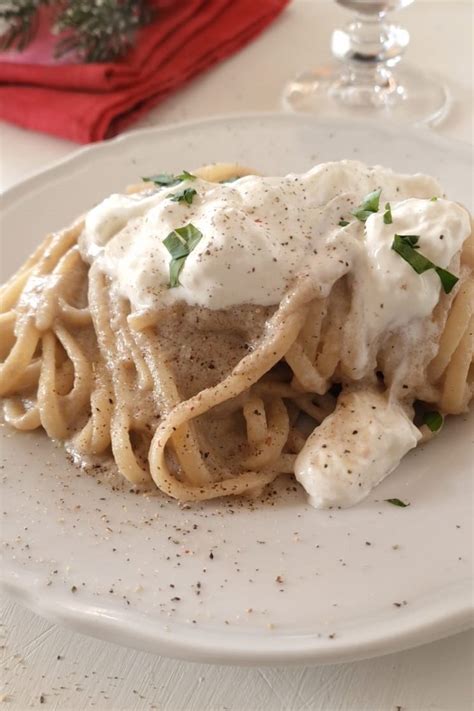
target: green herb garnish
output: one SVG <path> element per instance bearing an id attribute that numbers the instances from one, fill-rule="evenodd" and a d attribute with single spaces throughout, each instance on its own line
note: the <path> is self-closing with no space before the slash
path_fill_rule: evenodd
<path id="1" fill-rule="evenodd" d="M 387 202 L 385 206 L 385 211 L 383 217 L 384 224 L 392 224 L 393 220 L 392 219 L 392 215 L 390 203 Z"/>
<path id="2" fill-rule="evenodd" d="M 434 196 L 430 198 L 431 203 L 432 202 L 436 202 L 438 199 L 438 197 L 436 196 Z"/>
<path id="3" fill-rule="evenodd" d="M 169 284 L 169 288 L 180 286 L 179 277 L 184 265 L 186 259 L 199 242 L 203 236 L 201 232 L 193 225 L 190 223 L 174 230 L 162 241 L 172 258 L 169 267 L 170 279 Z"/>
<path id="4" fill-rule="evenodd" d="M 339 226 L 344 227 L 350 224 L 349 221 L 341 219 L 338 224 Z"/>
<path id="5" fill-rule="evenodd" d="M 395 506 L 405 508 L 403 507 L 407 507 L 411 504 L 407 503 L 406 503 L 401 500 L 397 498 L 390 498 L 385 500 L 385 502 L 387 502 Z"/>
<path id="6" fill-rule="evenodd" d="M 184 188 L 184 189 L 174 194 L 169 199 L 174 202 L 185 202 L 189 205 L 193 203 L 193 198 L 198 192 L 193 188 Z"/>
<path id="7" fill-rule="evenodd" d="M 442 284 L 444 290 L 446 294 L 450 293 L 455 285 L 460 279 L 454 275 L 450 272 L 439 267 L 435 267 L 435 270 L 439 277 Z"/>
<path id="8" fill-rule="evenodd" d="M 351 213 L 360 221 L 365 222 L 371 214 L 378 212 L 379 208 L 380 195 L 382 191 L 380 189 L 368 194 L 363 200 L 356 210 Z"/>
<path id="9" fill-rule="evenodd" d="M 444 422 L 444 418 L 439 412 L 435 411 L 429 411 L 424 414 L 423 420 L 423 424 L 427 425 L 432 432 L 436 432 L 440 430 Z"/>
<path id="10" fill-rule="evenodd" d="M 459 279 L 447 270 L 437 266 L 426 257 L 416 250 L 420 249 L 418 245 L 419 236 L 415 235 L 401 235 L 395 234 L 392 249 L 396 252 L 419 274 L 432 269 L 437 273 L 445 293 L 449 294 Z"/>
<path id="11" fill-rule="evenodd" d="M 177 184 L 177 181 L 175 176 L 171 174 L 159 174 L 146 177 L 142 177 L 142 180 L 148 182 L 152 182 L 156 185 L 161 186 L 169 186 Z"/>
<path id="12" fill-rule="evenodd" d="M 156 185 L 162 187 L 173 186 L 183 181 L 188 180 L 193 180 L 197 177 L 184 169 L 181 174 L 177 175 L 169 174 L 159 174 L 148 177 L 143 177 L 142 180 L 148 182 L 152 182 Z"/>
<path id="13" fill-rule="evenodd" d="M 198 177 L 185 170 L 183 170 L 182 173 L 175 177 L 180 181 L 189 180 L 194 180 Z"/>

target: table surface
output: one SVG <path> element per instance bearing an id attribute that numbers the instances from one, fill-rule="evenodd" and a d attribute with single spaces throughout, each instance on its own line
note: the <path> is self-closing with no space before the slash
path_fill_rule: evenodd
<path id="1" fill-rule="evenodd" d="M 43 620 L 9 600 L 2 598 L 2 653 L 4 658 L 3 687 L 0 698 L 11 711 L 39 707 L 66 710 L 90 709 L 183 711 L 220 710 L 227 711 L 276 710 L 372 711 L 421 710 L 466 711 L 472 708 L 473 689 L 471 680 L 474 658 L 474 638 L 471 631 L 405 652 L 356 663 L 320 667 L 246 668 L 215 666 L 179 662 L 123 648 L 76 634 Z M 326 60 L 331 29 L 347 20 L 348 14 L 330 0 L 295 0 L 285 13 L 260 37 L 245 50 L 200 77 L 147 115 L 136 127 L 169 123 L 218 114 L 280 109 L 281 86 L 298 71 Z M 429 68 L 446 78 L 454 98 L 450 115 L 437 130 L 444 135 L 472 142 L 472 2 L 468 0 L 419 0 L 396 17 L 410 31 L 412 39 L 407 55 L 409 61 Z M 0 126 L 1 169 L 0 184 L 1 190 L 76 149 L 74 144 L 4 124 Z"/>

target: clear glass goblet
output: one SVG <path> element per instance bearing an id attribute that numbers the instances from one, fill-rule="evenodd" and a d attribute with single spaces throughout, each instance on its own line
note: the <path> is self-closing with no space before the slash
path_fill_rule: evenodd
<path id="1" fill-rule="evenodd" d="M 292 111 L 334 115 L 385 116 L 394 120 L 412 123 L 439 123 L 449 111 L 450 99 L 448 89 L 441 81 L 422 70 L 400 61 L 409 41 L 409 34 L 403 27 L 387 22 L 387 13 L 408 6 L 414 0 L 335 0 L 341 5 L 356 12 L 355 18 L 343 29 L 337 29 L 332 33 L 331 52 L 340 65 L 322 67 L 304 73 L 293 80 L 286 86 L 283 98 L 284 107 Z"/>

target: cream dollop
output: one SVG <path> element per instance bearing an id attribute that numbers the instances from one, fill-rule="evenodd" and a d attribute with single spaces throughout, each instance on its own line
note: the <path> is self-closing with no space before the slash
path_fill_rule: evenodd
<path id="1" fill-rule="evenodd" d="M 142 194 L 110 196 L 87 214 L 80 244 L 81 253 L 89 260 L 99 259 L 104 270 L 113 280 L 121 294 L 129 299 L 134 310 L 155 309 L 177 300 L 214 309 L 227 308 L 244 302 L 265 305 L 277 305 L 298 274 L 311 271 L 315 281 L 326 285 L 326 291 L 341 274 L 340 260 L 347 262 L 346 271 L 354 271 L 362 284 L 372 279 L 373 273 L 391 273 L 391 283 L 406 280 L 410 293 L 426 282 L 427 301 L 417 307 L 427 313 L 440 290 L 434 274 L 425 275 L 420 279 L 400 257 L 390 253 L 389 242 L 395 231 L 427 229 L 419 245 L 429 243 L 430 256 L 448 263 L 470 228 L 463 209 L 445 200 L 429 203 L 426 199 L 442 193 L 435 179 L 420 175 L 399 175 L 381 167 L 370 168 L 354 160 L 320 164 L 303 175 L 289 175 L 283 178 L 248 176 L 228 184 L 215 184 L 200 179 Z M 169 232 L 191 222 L 202 234 L 202 239 L 187 258 L 177 288 L 168 289 L 170 255 L 163 243 Z M 393 201 L 394 224 L 388 230 L 379 214 L 368 219 L 366 240 L 363 224 L 351 216 L 351 212 L 369 191 L 382 187 L 381 201 Z M 192 204 L 173 202 L 170 198 L 184 186 L 193 187 L 196 191 Z M 391 291 L 384 275 L 374 287 L 387 297 Z M 441 223 L 445 241 L 438 245 L 436 232 Z M 350 227 L 341 228 L 340 219 L 350 220 Z M 401 304 L 410 301 L 397 289 Z M 391 309 L 391 315 L 397 312 L 396 298 Z M 467 226 L 465 230 L 458 227 L 463 220 Z M 405 203 L 405 198 L 419 198 Z"/>
<path id="2" fill-rule="evenodd" d="M 339 397 L 336 409 L 312 432 L 296 460 L 295 476 L 309 494 L 309 501 L 315 508 L 340 507 L 352 506 L 363 499 L 381 481 L 398 466 L 402 457 L 411 449 L 415 447 L 421 436 L 420 432 L 411 421 L 402 406 L 374 390 L 347 392 Z"/>

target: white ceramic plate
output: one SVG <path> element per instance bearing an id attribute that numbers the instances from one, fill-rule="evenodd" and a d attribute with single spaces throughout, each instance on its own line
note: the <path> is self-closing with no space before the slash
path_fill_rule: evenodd
<path id="1" fill-rule="evenodd" d="M 425 642 L 465 629 L 470 623 L 472 554 L 471 419 L 460 417 L 448 423 L 443 434 L 426 448 L 420 447 L 365 501 L 351 510 L 315 511 L 306 504 L 302 491 L 288 478 L 281 481 L 271 504 L 244 504 L 231 500 L 183 508 L 161 496 L 133 495 L 125 485 L 113 492 L 110 482 L 82 474 L 67 461 L 65 454 L 41 433 L 22 434 L 2 429 L 4 560 L 2 570 L 5 588 L 39 613 L 83 632 L 162 654 L 195 660 L 232 663 L 336 662 L 385 653 Z M 109 193 L 148 174 L 164 170 L 177 171 L 213 161 L 238 161 L 272 174 L 305 170 L 318 161 L 353 157 L 407 171 L 425 171 L 439 178 L 453 198 L 470 203 L 472 155 L 468 146 L 444 141 L 431 134 L 357 123 L 322 123 L 306 117 L 276 115 L 222 119 L 138 132 L 81 151 L 8 191 L 3 199 L 3 272 L 11 273 L 48 230 L 58 228 Z M 402 510 L 383 501 L 394 496 L 412 504 Z"/>

